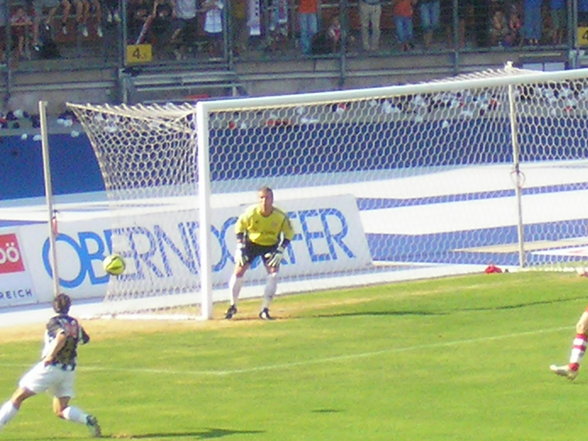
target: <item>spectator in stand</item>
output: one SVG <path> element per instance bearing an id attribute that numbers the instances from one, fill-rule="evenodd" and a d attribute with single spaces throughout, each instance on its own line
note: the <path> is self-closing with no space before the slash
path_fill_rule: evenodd
<path id="1" fill-rule="evenodd" d="M 78 24 L 80 32 L 86 39 L 89 35 L 88 22 L 90 15 L 94 15 L 96 35 L 100 38 L 103 38 L 102 21 L 102 6 L 99 0 L 74 0 L 74 4 L 76 5 L 76 20 Z"/>
<path id="2" fill-rule="evenodd" d="M 555 45 L 560 45 L 564 43 L 564 39 L 566 27 L 566 23 L 567 9 L 566 0 L 550 0 L 550 11 L 552 30 L 552 43 Z"/>
<path id="3" fill-rule="evenodd" d="M 299 0 L 298 14 L 299 18 L 300 34 L 300 43 L 303 54 L 308 55 L 312 55 L 312 43 L 313 37 L 318 31 L 318 0 Z"/>
<path id="4" fill-rule="evenodd" d="M 339 51 L 341 47 L 341 41 L 342 33 L 340 21 L 339 17 L 333 17 L 333 18 L 329 27 L 327 30 L 327 37 L 331 47 L 331 51 L 334 53 Z"/>
<path id="5" fill-rule="evenodd" d="M 120 11 L 119 0 L 103 0 L 104 7 L 106 16 L 106 22 L 110 24 L 113 23 L 120 23 L 121 21 Z"/>
<path id="6" fill-rule="evenodd" d="M 203 7 L 205 14 L 204 30 L 208 39 L 208 50 L 210 58 L 214 58 L 222 56 L 223 30 L 223 22 L 222 18 L 224 5 L 222 0 L 205 0 Z"/>
<path id="7" fill-rule="evenodd" d="M 7 17 L 7 0 L 0 0 L 0 63 L 4 63 L 5 59 L 6 43 L 6 28 L 8 20 Z"/>
<path id="8" fill-rule="evenodd" d="M 173 27 L 172 41 L 177 44 L 177 48 L 175 52 L 176 59 L 180 60 L 185 57 L 187 49 L 194 41 L 196 36 L 198 25 L 196 0 L 174 0 L 172 5 L 173 7 L 173 18 L 174 22 Z"/>
<path id="9" fill-rule="evenodd" d="M 541 9 L 543 0 L 523 0 L 523 36 L 527 44 L 534 46 L 539 44 L 542 36 L 542 14 Z"/>
<path id="10" fill-rule="evenodd" d="M 361 28 L 362 45 L 364 50 L 369 51 L 376 51 L 379 49 L 380 33 L 380 24 L 382 9 L 380 0 L 359 0 L 359 9 Z"/>
<path id="11" fill-rule="evenodd" d="M 30 32 L 32 28 L 32 19 L 27 13 L 24 6 L 22 5 L 16 7 L 10 19 L 12 41 L 15 47 L 15 59 L 19 60 L 26 55 L 27 44 L 30 36 Z"/>
<path id="12" fill-rule="evenodd" d="M 172 9 L 166 0 L 154 0 L 153 7 L 151 13 L 144 22 L 139 38 L 137 40 L 139 43 L 148 42 L 152 45 L 155 59 L 163 59 L 167 58 L 166 53 L 166 49 L 171 45 L 171 37 L 173 32 L 172 13 Z"/>
<path id="13" fill-rule="evenodd" d="M 507 37 L 507 42 L 509 46 L 515 46 L 519 44 L 520 40 L 520 34 L 522 26 L 522 21 L 520 12 L 518 4 L 513 2 L 510 6 L 510 13 L 508 18 L 509 28 L 509 34 Z"/>
<path id="14" fill-rule="evenodd" d="M 440 22 L 440 0 L 419 0 L 418 5 L 423 33 L 423 42 L 425 49 L 429 49 L 431 47 L 434 32 L 438 29 Z"/>
<path id="15" fill-rule="evenodd" d="M 146 29 L 145 25 L 148 19 L 150 10 L 147 4 L 144 0 L 131 0 L 127 7 L 127 32 L 128 44 L 139 44 L 143 43 L 146 35 Z"/>
<path id="16" fill-rule="evenodd" d="M 491 15 L 490 9 L 491 5 L 491 1 L 486 0 L 482 1 L 474 0 L 472 3 L 472 17 L 473 19 L 472 28 L 475 39 L 475 42 L 478 47 L 488 47 L 488 20 Z"/>
<path id="17" fill-rule="evenodd" d="M 267 22 L 268 28 L 266 34 L 266 51 L 274 52 L 277 51 L 284 51 L 288 41 L 288 0 L 268 0 Z"/>
<path id="18" fill-rule="evenodd" d="M 230 15 L 231 23 L 230 27 L 231 33 L 232 48 L 235 55 L 239 55 L 247 50 L 250 30 L 248 24 L 248 0 L 230 0 L 229 4 L 230 8 Z"/>
<path id="19" fill-rule="evenodd" d="M 312 47 L 312 55 L 322 55 L 339 52 L 341 48 L 342 38 L 342 30 L 339 17 L 336 16 L 332 18 L 331 23 L 327 29 L 318 32 L 313 36 Z"/>
<path id="20" fill-rule="evenodd" d="M 578 18 L 578 26 L 588 26 L 588 0 L 577 0 L 578 15 L 577 20 Z"/>
<path id="21" fill-rule="evenodd" d="M 50 27 L 59 6 L 62 6 L 62 12 L 61 25 L 63 34 L 67 34 L 67 21 L 68 21 L 72 5 L 68 0 L 33 0 L 34 17 L 33 20 L 33 46 L 36 51 L 40 51 L 41 47 L 40 40 L 40 30 L 41 20 L 43 16 L 44 9 L 49 8 L 49 11 L 45 19 L 43 25 L 48 31 Z"/>
<path id="22" fill-rule="evenodd" d="M 396 31 L 396 35 L 402 51 L 407 51 L 413 48 L 413 23 L 414 5 L 416 0 L 393 0 L 393 8 L 392 12 Z"/>
<path id="23" fill-rule="evenodd" d="M 502 8 L 498 7 L 493 13 L 490 19 L 489 28 L 489 40 L 491 46 L 496 46 L 501 47 L 505 45 L 505 41 L 509 33 L 509 27 L 506 16 Z"/>
<path id="24" fill-rule="evenodd" d="M 173 31 L 172 6 L 167 0 L 156 0 L 154 9 L 156 14 L 151 25 L 153 37 L 153 45 L 156 58 L 163 59 L 168 58 L 168 52 L 170 48 Z"/>
<path id="25" fill-rule="evenodd" d="M 454 23 L 454 5 L 453 0 L 446 0 L 442 8 L 450 13 L 447 16 L 448 23 L 447 30 L 449 47 L 453 47 L 462 48 L 466 46 L 466 35 L 469 34 L 471 29 L 474 18 L 474 11 L 473 0 L 459 0 L 457 6 L 457 23 Z"/>

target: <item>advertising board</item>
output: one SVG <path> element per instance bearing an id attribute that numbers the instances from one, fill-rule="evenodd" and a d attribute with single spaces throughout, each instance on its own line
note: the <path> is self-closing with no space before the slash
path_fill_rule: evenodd
<path id="1" fill-rule="evenodd" d="M 59 233 L 56 240 L 58 261 L 57 267 L 61 288 L 79 298 L 104 296 L 109 279 L 102 267 L 103 258 L 114 251 L 125 257 L 127 268 L 120 281 L 157 290 L 176 289 L 179 281 L 194 280 L 193 285 L 197 287 L 199 275 L 198 213 L 196 209 L 189 210 L 167 205 L 153 209 L 143 207 L 125 215 L 115 217 L 109 212 L 95 213 L 86 219 L 59 223 Z M 310 277 L 321 274 L 365 268 L 371 264 L 371 257 L 354 197 L 349 195 L 289 200 L 278 205 L 290 215 L 296 233 L 284 257 L 281 274 L 290 277 Z M 237 204 L 214 209 L 212 213 L 211 257 L 213 286 L 221 287 L 227 283 L 234 266 L 235 235 L 234 223 L 246 207 Z M 52 273 L 49 240 L 46 227 L 42 224 L 18 227 L 23 239 L 22 247 L 27 258 L 29 269 L 25 274 L 34 280 L 39 300 L 49 300 L 52 295 Z M 266 274 L 259 262 L 255 262 L 247 277 L 249 281 L 262 280 Z"/>

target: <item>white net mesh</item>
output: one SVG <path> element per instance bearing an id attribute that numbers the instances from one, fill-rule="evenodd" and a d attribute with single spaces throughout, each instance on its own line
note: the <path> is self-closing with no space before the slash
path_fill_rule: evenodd
<path id="1" fill-rule="evenodd" d="M 374 89 L 339 93 L 210 103 L 208 118 L 212 220 L 212 275 L 215 301 L 228 299 L 226 283 L 232 271 L 234 242 L 233 224 L 245 206 L 256 202 L 256 189 L 263 184 L 275 188 L 276 204 L 290 213 L 297 232 L 281 270 L 280 293 L 482 270 L 491 263 L 501 266 L 560 267 L 583 266 L 588 248 L 586 229 L 588 210 L 582 202 L 587 195 L 588 82 L 581 73 L 561 74 L 559 78 L 508 68 L 430 84 Z M 195 108 L 187 106 L 121 107 L 71 105 L 90 137 L 101 166 L 117 224 L 113 246 L 131 261 L 130 273 L 109 286 L 108 301 L 142 297 L 142 307 L 170 306 L 185 293 L 198 291 L 197 188 Z M 261 295 L 265 275 L 259 265 L 247 275 L 249 295 Z M 198 296 L 183 296 L 186 303 L 198 302 Z M 519 152 L 513 146 L 513 120 Z M 520 208 L 517 202 L 516 184 L 520 186 Z M 509 104 L 509 84 L 515 104 Z"/>

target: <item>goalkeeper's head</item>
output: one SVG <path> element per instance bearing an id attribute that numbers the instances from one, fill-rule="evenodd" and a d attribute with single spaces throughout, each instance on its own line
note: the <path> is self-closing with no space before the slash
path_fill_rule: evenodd
<path id="1" fill-rule="evenodd" d="M 269 215 L 273 210 L 273 201 L 274 203 L 273 191 L 270 187 L 266 186 L 262 186 L 258 191 L 259 200 L 259 204 L 260 210 L 263 215 Z"/>
<path id="2" fill-rule="evenodd" d="M 65 294 L 61 293 L 55 297 L 52 303 L 54 311 L 59 314 L 68 314 L 71 304 L 71 298 Z"/>

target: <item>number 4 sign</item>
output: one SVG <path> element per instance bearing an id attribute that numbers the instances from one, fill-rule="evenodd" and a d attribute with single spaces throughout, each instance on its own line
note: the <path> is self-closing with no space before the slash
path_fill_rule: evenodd
<path id="1" fill-rule="evenodd" d="M 588 46 L 588 27 L 578 27 L 577 30 L 577 40 L 578 46 Z"/>
<path id="2" fill-rule="evenodd" d="M 152 46 L 149 44 L 138 44 L 136 45 L 127 45 L 126 55 L 126 59 L 127 63 L 131 64 L 132 63 L 136 64 L 141 63 L 147 63 L 152 61 Z"/>

